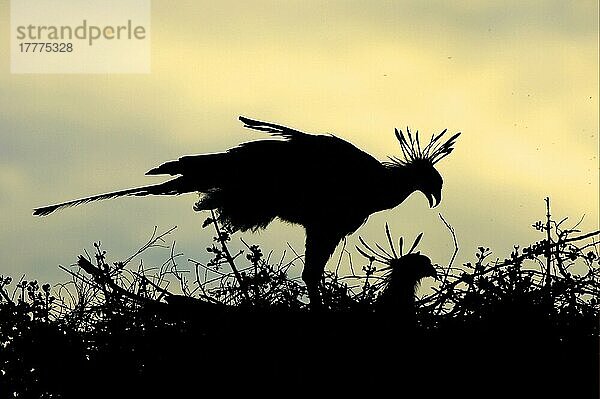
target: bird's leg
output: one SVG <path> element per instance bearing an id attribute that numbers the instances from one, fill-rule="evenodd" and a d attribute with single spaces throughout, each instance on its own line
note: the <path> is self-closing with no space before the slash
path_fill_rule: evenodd
<path id="1" fill-rule="evenodd" d="M 320 284 L 327 258 L 317 256 L 311 251 L 307 249 L 305 256 L 305 264 L 302 275 L 302 278 L 306 285 L 311 307 L 313 309 L 319 309 L 322 305 L 322 300 L 320 290 Z"/>
<path id="2" fill-rule="evenodd" d="M 322 308 L 322 300 L 318 281 L 306 276 L 306 273 L 303 273 L 302 275 L 307 287 L 308 294 L 310 301 L 310 307 L 314 310 L 318 310 Z"/>
<path id="3" fill-rule="evenodd" d="M 323 275 L 326 263 L 334 251 L 341 238 L 336 234 L 328 233 L 320 229 L 310 229 L 306 228 L 306 235 L 305 264 L 302 275 L 302 278 L 306 285 L 312 309 L 318 309 L 322 307 L 322 300 L 320 290 L 320 285 Z"/>

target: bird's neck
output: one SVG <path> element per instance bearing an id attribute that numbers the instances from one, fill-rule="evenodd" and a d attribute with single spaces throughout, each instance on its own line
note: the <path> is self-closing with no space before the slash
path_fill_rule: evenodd
<path id="1" fill-rule="evenodd" d="M 406 323 L 411 323 L 415 321 L 416 313 L 416 291 L 420 283 L 412 276 L 393 276 L 391 281 L 381 298 L 381 304 L 385 309 L 395 312 Z"/>
<path id="2" fill-rule="evenodd" d="M 390 209 L 400 204 L 411 194 L 417 190 L 417 185 L 415 175 L 409 171 L 406 167 L 400 166 L 396 166 L 392 167 L 386 167 L 383 174 L 383 178 L 376 182 L 374 182 L 376 186 L 374 190 L 373 190 L 378 199 L 379 210 Z"/>

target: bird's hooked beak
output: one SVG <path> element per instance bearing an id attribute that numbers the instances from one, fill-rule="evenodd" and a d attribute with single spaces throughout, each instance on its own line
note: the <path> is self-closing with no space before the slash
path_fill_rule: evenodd
<path id="1" fill-rule="evenodd" d="M 419 280 L 425 278 L 430 277 L 434 279 L 435 281 L 439 281 L 439 277 L 436 268 L 433 264 L 429 262 L 429 258 L 426 264 L 422 264 L 419 268 Z"/>
<path id="2" fill-rule="evenodd" d="M 426 195 L 429 202 L 430 208 L 433 208 L 437 206 L 441 201 L 441 193 L 429 193 Z"/>
<path id="3" fill-rule="evenodd" d="M 427 269 L 427 277 L 433 277 L 437 282 L 439 279 L 439 277 L 436 269 L 434 265 L 430 264 L 428 268 Z"/>

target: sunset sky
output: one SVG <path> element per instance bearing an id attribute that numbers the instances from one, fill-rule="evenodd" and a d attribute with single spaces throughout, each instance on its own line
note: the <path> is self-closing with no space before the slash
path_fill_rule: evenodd
<path id="1" fill-rule="evenodd" d="M 404 235 L 409 242 L 421 231 L 425 233 L 419 249 L 439 264 L 447 263 L 452 252 L 452 238 L 437 216 L 439 211 L 456 230 L 461 250 L 457 261 L 468 261 L 478 245 L 489 246 L 499 258 L 507 256 L 513 244 L 527 244 L 542 238 L 529 226 L 545 216 L 544 197 L 551 197 L 553 213 L 575 223 L 585 214 L 580 230 L 598 229 L 599 186 L 598 133 L 598 1 L 529 1 L 369 1 L 180 1 L 152 0 L 151 74 L 43 74 L 21 75 L 10 73 L 8 0 L 0 5 L 0 226 L 0 274 L 60 282 L 68 278 L 57 266 L 72 264 L 83 250 L 93 251 L 92 242 L 100 240 L 113 261 L 127 257 L 146 241 L 156 224 L 163 231 L 177 224 L 174 234 L 185 267 L 187 258 L 204 259 L 212 231 L 200 228 L 205 216 L 191 211 L 197 196 L 129 198 L 106 201 L 70 209 L 44 218 L 33 218 L 31 208 L 85 196 L 160 181 L 143 173 L 162 162 L 188 154 L 220 151 L 265 135 L 242 128 L 238 115 L 280 123 L 308 132 L 334 133 L 382 160 L 401 153 L 392 129 L 408 126 L 429 134 L 445 129 L 462 132 L 454 152 L 437 165 L 445 181 L 441 205 L 431 210 L 424 195 L 416 193 L 396 209 L 376 214 L 349 240 L 352 249 L 359 234 L 369 241 L 383 241 L 386 220 L 395 236 Z M 243 235 L 246 241 L 259 243 L 280 256 L 288 241 L 299 253 L 304 251 L 302 228 L 275 223 L 262 233 Z M 149 254 L 148 262 L 159 262 L 167 253 Z"/>

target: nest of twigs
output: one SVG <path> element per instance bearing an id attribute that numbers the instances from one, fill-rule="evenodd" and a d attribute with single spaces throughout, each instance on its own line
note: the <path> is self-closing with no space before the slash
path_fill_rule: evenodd
<path id="1" fill-rule="evenodd" d="M 337 389 L 403 389 L 424 383 L 441 393 L 455 392 L 458 386 L 463 396 L 502 380 L 496 389 L 520 397 L 518 393 L 540 395 L 597 394 L 598 383 L 598 326 L 600 283 L 598 240 L 600 232 L 583 233 L 551 218 L 549 204 L 546 219 L 533 225 L 544 237 L 526 248 L 516 247 L 506 259 L 494 258 L 488 248 L 478 247 L 474 261 L 457 267 L 454 262 L 458 246 L 453 228 L 443 219 L 457 248 L 447 265 L 435 264 L 438 279 L 416 299 L 415 325 L 408 329 L 394 313 L 378 311 L 378 304 L 390 284 L 391 268 L 403 255 L 401 238 L 398 250 L 386 225 L 387 243 L 370 245 L 363 239 L 357 251 L 362 265 L 358 274 L 345 246 L 334 271 L 326 273 L 322 286 L 324 309 L 317 314 L 310 311 L 304 284 L 296 277 L 303 260 L 290 246 L 291 255 L 277 258 L 242 240 L 240 251 L 231 250 L 233 233 L 213 216 L 203 224 L 215 230 L 214 240 L 206 249 L 211 257 L 205 262 L 189 259 L 186 268 L 179 265 L 180 256 L 166 240 L 174 229 L 154 233 L 145 245 L 125 261 L 111 262 L 98 242 L 93 255 L 80 256 L 76 264 L 65 269 L 72 281 L 52 286 L 22 279 L 15 284 L 8 276 L 0 279 L 0 397 L 79 397 L 83 389 L 88 396 L 114 395 L 115 389 L 122 394 L 156 396 L 159 392 L 198 393 L 209 390 L 240 390 L 244 392 L 316 386 L 317 382 Z M 155 268 L 148 268 L 138 259 L 146 250 L 159 247 L 170 251 L 167 261 Z M 339 265 L 348 261 L 352 275 L 339 276 Z M 413 253 L 423 235 L 418 236 L 408 253 Z"/>

